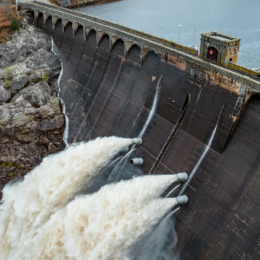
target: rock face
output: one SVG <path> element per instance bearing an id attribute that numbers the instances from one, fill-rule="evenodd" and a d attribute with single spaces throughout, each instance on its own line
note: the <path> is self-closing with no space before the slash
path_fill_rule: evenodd
<path id="1" fill-rule="evenodd" d="M 54 55 L 51 50 L 51 38 L 43 32 L 30 25 L 30 17 L 24 17 L 21 22 L 22 29 L 13 34 L 10 41 L 0 45 L 0 190 L 1 191 L 7 182 L 19 176 L 23 176 L 41 162 L 44 156 L 57 152 L 65 148 L 65 144 L 63 138 L 63 134 L 65 126 L 65 118 L 62 109 L 61 101 L 58 95 L 58 79 L 61 69 L 61 64 L 58 56 Z M 3 194 L 0 192 L 0 198 Z"/>

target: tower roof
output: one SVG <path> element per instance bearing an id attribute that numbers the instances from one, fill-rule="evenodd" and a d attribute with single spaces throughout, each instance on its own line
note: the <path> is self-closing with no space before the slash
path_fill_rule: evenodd
<path id="1" fill-rule="evenodd" d="M 232 43 L 237 42 L 238 45 L 241 39 L 239 38 L 233 37 L 223 34 L 219 33 L 215 31 L 213 31 L 209 33 L 202 33 L 201 35 L 212 39 L 215 40 L 228 43 Z"/>

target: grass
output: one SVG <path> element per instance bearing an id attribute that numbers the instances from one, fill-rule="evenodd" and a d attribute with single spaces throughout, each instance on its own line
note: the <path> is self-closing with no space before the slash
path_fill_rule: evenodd
<path id="1" fill-rule="evenodd" d="M 6 79 L 4 86 L 6 89 L 10 88 L 12 85 L 11 81 L 7 80 Z"/>
<path id="2" fill-rule="evenodd" d="M 48 79 L 48 76 L 44 73 L 42 77 L 42 78 L 45 83 Z"/>

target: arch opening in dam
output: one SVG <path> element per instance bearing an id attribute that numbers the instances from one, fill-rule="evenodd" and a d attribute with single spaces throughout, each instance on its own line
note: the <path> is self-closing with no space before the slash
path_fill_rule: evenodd
<path id="1" fill-rule="evenodd" d="M 143 144 L 134 151 L 135 158 L 143 158 L 142 170 L 146 173 L 161 174 L 169 174 L 184 172 L 190 174 L 205 150 L 215 128 L 222 105 L 227 104 L 220 117 L 212 144 L 197 170 L 185 193 L 191 198 L 188 204 L 176 213 L 176 227 L 181 259 L 255 259 L 259 256 L 257 241 L 259 232 L 258 211 L 259 183 L 258 172 L 260 168 L 259 158 L 260 150 L 259 121 L 258 116 L 260 107 L 259 88 L 260 84 L 258 80 L 198 57 L 187 51 L 172 47 L 155 39 L 125 31 L 115 25 L 95 20 L 99 18 L 86 18 L 86 25 L 83 20 L 74 18 L 72 10 L 59 18 L 57 13 L 43 16 L 48 10 L 45 6 L 41 11 L 34 10 L 38 27 L 53 37 L 57 52 L 63 63 L 64 71 L 60 83 L 61 90 L 60 94 L 66 105 L 66 113 L 69 118 L 69 143 L 79 142 L 111 135 L 132 138 L 139 134 L 147 119 L 152 108 L 158 82 L 162 74 L 160 95 L 155 113 L 143 136 Z"/>

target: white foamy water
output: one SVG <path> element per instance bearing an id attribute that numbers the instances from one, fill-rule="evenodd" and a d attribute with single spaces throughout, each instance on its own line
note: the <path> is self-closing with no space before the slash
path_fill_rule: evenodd
<path id="1" fill-rule="evenodd" d="M 65 141 L 66 146 L 68 146 L 69 129 L 69 119 L 67 115 L 66 114 L 66 107 L 65 103 L 61 97 L 60 96 L 60 82 L 63 75 L 63 64 L 61 59 L 60 58 L 61 63 L 61 67 L 62 67 L 58 80 L 58 84 L 59 90 L 58 94 L 60 98 L 63 110 L 63 113 L 65 117 L 65 127 L 63 137 L 64 143 Z M 58 56 L 54 49 L 54 42 L 52 37 L 51 36 L 52 46 L 52 52 L 56 55 Z"/>
<path id="2" fill-rule="evenodd" d="M 22 254 L 27 253 L 28 259 L 74 259 L 81 260 L 85 259 L 90 260 L 112 260 L 131 259 L 131 248 L 143 237 L 148 234 L 151 229 L 163 216 L 167 211 L 177 204 L 177 200 L 174 198 L 163 199 L 159 197 L 164 190 L 169 184 L 176 180 L 175 176 L 147 176 L 145 177 L 139 177 L 129 181 L 120 182 L 116 184 L 104 186 L 100 191 L 92 195 L 78 197 L 65 208 L 55 213 L 37 235 L 30 250 L 24 250 L 20 249 L 19 259 L 27 259 Z"/>
<path id="3" fill-rule="evenodd" d="M 0 259 L 32 259 L 34 258 L 19 257 L 14 257 L 19 247 L 22 251 L 25 248 L 31 247 L 36 235 L 42 227 L 50 218 L 54 214 L 65 207 L 82 189 L 91 184 L 91 182 L 103 167 L 107 165 L 110 161 L 122 148 L 131 144 L 133 140 L 124 138 L 112 137 L 98 138 L 87 143 L 82 143 L 73 146 L 69 146 L 66 150 L 54 155 L 46 157 L 41 164 L 25 176 L 24 180 L 17 184 L 6 186 L 3 191 L 3 202 L 0 207 Z"/>

